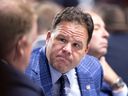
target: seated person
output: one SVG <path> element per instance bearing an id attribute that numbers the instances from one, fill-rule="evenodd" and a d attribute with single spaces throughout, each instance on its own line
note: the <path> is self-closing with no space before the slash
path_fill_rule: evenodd
<path id="1" fill-rule="evenodd" d="M 92 12 L 89 13 L 91 14 L 94 24 L 94 29 L 91 41 L 90 42 L 89 50 L 88 54 L 92 55 L 98 58 L 100 61 L 102 65 L 104 73 L 104 79 L 105 83 L 104 81 L 103 86 L 101 93 L 101 96 L 127 96 L 128 90 L 126 85 L 122 80 L 114 71 L 109 65 L 105 59 L 104 55 L 107 53 L 108 43 L 109 34 L 105 28 L 105 26 L 104 22 L 100 16 L 96 13 Z"/>
<path id="2" fill-rule="evenodd" d="M 31 7 L 25 4 L 24 2 L 16 0 L 0 0 L 0 77 L 0 96 L 44 96 L 44 95 L 41 89 L 31 81 L 23 74 L 28 64 L 29 59 L 31 51 L 32 43 L 35 39 L 37 30 L 36 20 L 36 16 L 34 12 Z"/>
<path id="3" fill-rule="evenodd" d="M 47 96 L 60 96 L 60 94 L 64 93 L 69 96 L 98 96 L 100 95 L 100 91 L 102 78 L 102 69 L 97 59 L 91 56 L 87 55 L 86 55 L 88 51 L 88 45 L 90 40 L 92 36 L 93 28 L 93 23 L 92 19 L 90 15 L 85 13 L 78 8 L 72 7 L 68 7 L 56 15 L 54 19 L 53 24 L 50 31 L 47 33 L 46 44 L 41 48 L 37 48 L 33 50 L 32 55 L 30 60 L 30 64 L 26 71 L 26 74 L 29 75 L 32 80 L 36 83 L 40 85 L 45 92 Z M 65 83 L 64 82 L 65 88 L 63 92 L 60 91 L 61 89 L 62 84 L 60 82 L 60 77 L 63 77 L 63 74 L 66 78 Z M 85 64 L 82 60 L 84 56 L 85 57 L 86 62 Z"/>

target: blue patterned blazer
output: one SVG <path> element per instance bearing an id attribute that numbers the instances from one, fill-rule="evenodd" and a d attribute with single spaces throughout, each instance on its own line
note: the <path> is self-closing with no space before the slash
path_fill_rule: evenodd
<path id="1" fill-rule="evenodd" d="M 103 74 L 102 69 L 97 59 L 91 56 L 86 55 L 83 59 L 82 59 L 80 64 L 75 68 L 76 70 L 77 75 L 80 89 L 81 93 L 81 96 L 98 96 L 100 95 L 100 91 L 101 87 Z M 26 71 L 26 73 L 30 78 L 31 79 L 40 86 L 44 91 L 46 95 L 47 96 L 52 96 L 53 91 L 52 88 L 52 81 L 50 73 L 50 71 L 47 60 L 45 53 L 45 47 L 41 48 L 38 48 L 34 50 L 33 51 L 31 57 L 30 63 Z"/>

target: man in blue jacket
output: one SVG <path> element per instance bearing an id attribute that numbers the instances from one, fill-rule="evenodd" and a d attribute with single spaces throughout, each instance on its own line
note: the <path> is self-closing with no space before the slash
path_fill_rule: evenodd
<path id="1" fill-rule="evenodd" d="M 62 75 L 66 75 L 67 79 L 67 81 L 65 81 L 65 89 L 66 95 L 64 96 L 99 96 L 102 80 L 102 70 L 100 65 L 97 59 L 91 56 L 87 55 L 86 55 L 88 51 L 88 45 L 92 36 L 93 28 L 93 23 L 92 19 L 90 15 L 83 12 L 78 8 L 70 7 L 65 8 L 62 12 L 58 13 L 54 20 L 51 30 L 47 35 L 46 44 L 44 47 L 35 49 L 32 53 L 30 64 L 27 70 L 26 69 L 26 74 L 28 74 L 33 81 L 41 86 L 47 96 L 60 96 L 60 89 L 61 84 L 59 83 L 59 79 Z M 82 60 L 83 57 L 87 59 Z"/>

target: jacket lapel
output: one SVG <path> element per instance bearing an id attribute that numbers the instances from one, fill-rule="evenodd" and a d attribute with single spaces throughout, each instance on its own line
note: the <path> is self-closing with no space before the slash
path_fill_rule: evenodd
<path id="1" fill-rule="evenodd" d="M 38 69 L 37 75 L 39 76 L 35 76 L 38 78 L 34 78 L 38 80 L 36 81 L 40 81 L 41 85 L 42 87 L 43 85 L 43 89 L 46 95 L 47 96 L 52 96 L 52 82 L 49 68 L 45 53 L 45 48 L 44 46 L 41 50 L 40 48 L 40 52 L 38 66 L 39 66 Z"/>
<path id="2" fill-rule="evenodd" d="M 76 71 L 77 75 L 80 88 L 81 92 L 81 96 L 97 96 L 96 90 L 95 89 L 95 85 L 93 80 L 89 72 L 85 70 L 86 66 L 83 66 L 86 64 L 82 65 L 84 64 L 80 64 L 76 69 Z"/>

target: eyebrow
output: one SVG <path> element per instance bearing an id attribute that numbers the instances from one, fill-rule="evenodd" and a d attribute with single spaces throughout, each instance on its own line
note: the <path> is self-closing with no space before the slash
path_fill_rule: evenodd
<path id="1" fill-rule="evenodd" d="M 100 24 L 94 24 L 94 28 L 96 26 L 100 27 Z"/>

